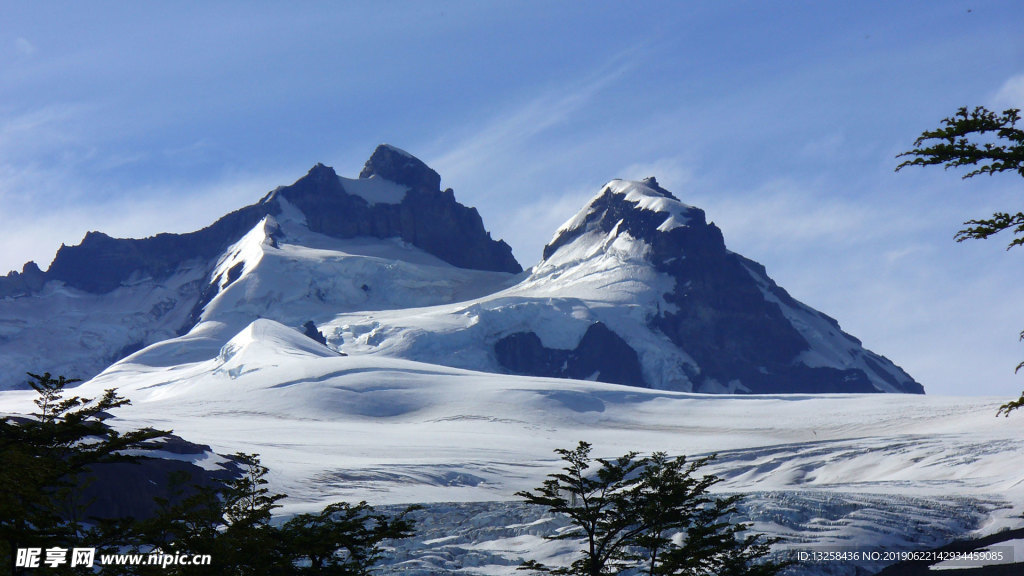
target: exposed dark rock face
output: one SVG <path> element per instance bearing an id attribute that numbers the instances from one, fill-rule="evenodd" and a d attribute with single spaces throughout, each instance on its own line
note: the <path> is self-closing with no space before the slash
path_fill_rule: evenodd
<path id="1" fill-rule="evenodd" d="M 646 386 L 637 354 L 625 341 L 600 321 L 590 326 L 575 349 L 571 350 L 552 349 L 544 347 L 539 337 L 533 332 L 520 332 L 509 335 L 496 342 L 494 348 L 497 360 L 505 368 L 514 373 L 534 376 L 581 379 L 594 379 L 601 382 L 625 384 L 636 386 Z"/>
<path id="2" fill-rule="evenodd" d="M 379 145 L 358 175 L 360 179 L 366 179 L 375 176 L 409 187 L 412 191 L 430 193 L 440 190 L 441 176 L 421 161 L 405 152 L 388 145 Z"/>
<path id="3" fill-rule="evenodd" d="M 22 272 L 11 272 L 6 276 L 0 278 L 0 298 L 24 296 L 29 295 L 41 289 L 46 280 L 45 275 L 34 261 L 30 261 L 23 266 Z"/>
<path id="4" fill-rule="evenodd" d="M 674 306 L 674 311 L 660 311 L 651 317 L 649 326 L 661 332 L 697 363 L 697 371 L 687 365 L 689 378 L 699 387 L 707 385 L 710 391 L 737 384 L 754 393 L 795 392 L 879 392 L 865 370 L 871 370 L 875 379 L 883 381 L 903 392 L 923 393 L 923 387 L 886 359 L 861 348 L 866 368 L 811 367 L 800 361 L 799 354 L 812 349 L 809 342 L 785 315 L 780 303 L 807 314 L 829 328 L 830 337 L 842 339 L 860 349 L 860 341 L 842 332 L 836 320 L 800 304 L 768 277 L 763 266 L 726 249 L 722 232 L 712 223 L 707 223 L 703 210 L 685 206 L 686 225 L 659 230 L 669 216 L 666 212 L 644 209 L 609 188 L 591 204 L 582 224 L 563 233 L 543 250 L 546 258 L 588 231 L 627 233 L 650 245 L 649 260 L 656 270 L 675 279 L 675 290 L 664 295 L 665 302 Z M 678 200 L 651 178 L 643 184 L 666 199 Z"/>
<path id="5" fill-rule="evenodd" d="M 204 229 L 184 234 L 163 234 L 141 239 L 116 239 L 100 232 L 89 232 L 78 246 L 62 246 L 46 272 L 30 262 L 20 271 L 0 276 L 0 299 L 29 298 L 41 294 L 47 282 L 55 281 L 90 294 L 104 296 L 124 286 L 131 286 L 132 298 L 140 298 L 147 291 L 165 290 L 168 281 L 180 271 L 178 293 L 162 296 L 161 307 L 150 312 L 152 326 L 139 319 L 138 310 L 125 310 L 125 315 L 132 315 L 130 335 L 112 331 L 98 334 L 79 328 L 73 319 L 65 319 L 68 342 L 52 342 L 55 349 L 68 344 L 82 360 L 68 360 L 76 376 L 89 377 L 128 354 L 173 334 L 184 335 L 199 321 L 206 305 L 245 272 L 242 264 L 212 278 L 219 257 L 267 216 L 280 216 L 286 204 L 301 211 L 311 230 L 338 238 L 367 237 L 400 239 L 458 267 L 516 273 L 522 270 L 505 242 L 492 240 L 476 210 L 457 203 L 451 190 L 440 191 L 440 176 L 422 162 L 391 146 L 380 146 L 362 170 L 362 181 L 339 178 L 333 169 L 319 163 L 295 183 L 269 192 L 257 203 L 228 214 Z M 356 192 L 381 188 L 398 195 L 379 203 L 368 202 Z M 0 344 L 18 339 L 26 329 L 15 322 L 14 332 L 0 334 Z M 39 369 L 39 358 L 25 356 L 26 366 L 16 365 L 13 373 Z M 268 245 L 275 248 L 282 239 L 280 231 L 268 228 Z M 170 311 L 176 318 L 170 326 L 164 315 Z M 349 183 L 354 189 L 348 192 L 342 182 Z M 0 378 L 0 388 L 8 385 Z"/>
<path id="6" fill-rule="evenodd" d="M 486 230 L 477 210 L 458 203 L 451 189 L 439 190 L 440 176 L 420 161 L 394 148 L 382 145 L 378 147 L 360 174 L 361 179 L 379 177 L 410 188 L 399 204 L 378 203 L 372 204 L 360 196 L 346 192 L 342 181 L 331 168 L 318 164 L 304 177 L 291 186 L 279 189 L 274 193 L 301 209 L 311 230 L 339 238 L 363 236 L 382 238 L 397 237 L 449 263 L 462 268 L 518 273 L 523 269 L 512 255 L 511 248 L 503 241 L 494 241 Z"/>
<path id="7" fill-rule="evenodd" d="M 224 481 L 240 476 L 241 470 L 235 462 L 228 460 L 221 471 L 210 471 L 188 461 L 189 456 L 198 460 L 203 459 L 211 450 L 209 446 L 194 444 L 175 435 L 155 442 L 152 449 L 186 457 L 181 459 L 144 456 L 133 462 L 116 462 L 93 465 L 82 476 L 81 502 L 88 502 L 85 512 L 86 517 L 147 519 L 155 515 L 159 509 L 155 498 L 162 498 L 174 503 L 194 493 L 197 487 L 212 488 Z M 173 476 L 180 476 L 187 480 L 181 487 L 182 493 L 175 495 L 170 481 Z"/>
<path id="8" fill-rule="evenodd" d="M 323 345 L 327 346 L 327 340 L 324 334 L 318 329 L 313 321 L 308 321 L 302 326 L 304 335 Z"/>
<path id="9" fill-rule="evenodd" d="M 923 387 L 887 359 L 864 349 L 857 339 L 843 332 L 835 320 L 796 301 L 770 278 L 762 265 L 727 250 L 721 231 L 698 208 L 685 206 L 652 178 L 643 182 L 611 184 L 543 250 L 545 260 L 589 233 L 606 240 L 622 233 L 646 245 L 641 264 L 672 280 L 673 288 L 663 295 L 657 308 L 641 312 L 629 329 L 619 327 L 613 317 L 600 317 L 609 324 L 593 323 L 574 350 L 546 349 L 535 332 L 525 331 L 503 337 L 493 348 L 499 366 L 511 372 L 540 376 L 597 379 L 605 382 L 717 392 L 733 390 L 760 393 L 791 392 L 858 392 L 893 391 L 923 393 Z M 248 273 L 242 262 L 212 278 L 218 256 L 266 217 L 299 211 L 312 231 L 336 238 L 398 238 L 458 267 L 514 273 L 523 271 L 505 242 L 492 240 L 477 211 L 457 202 L 451 189 L 440 190 L 440 176 L 421 161 L 396 148 L 382 144 L 374 152 L 356 180 L 340 178 L 332 168 L 318 164 L 293 184 L 272 191 L 257 203 L 224 216 L 208 227 L 188 234 L 162 234 L 146 239 L 117 239 L 91 231 L 78 246 L 62 246 L 47 272 L 32 263 L 0 279 L 0 299 L 26 297 L 39 292 L 50 279 L 95 294 L 106 294 L 127 283 L 150 279 L 154 284 L 136 283 L 146 291 L 190 264 L 181 288 L 150 312 L 154 323 L 169 310 L 177 310 L 171 330 L 182 324 L 181 334 L 193 328 L 206 306 L 222 289 Z M 652 331 L 659 364 L 641 365 L 637 351 L 618 334 L 635 334 L 637 329 Z M 130 338 L 103 340 L 103 354 L 124 355 L 154 341 L 144 325 Z M 272 226 L 266 230 L 270 247 L 281 241 L 281 230 Z M 94 350 L 90 336 L 81 342 L 83 350 Z M 642 376 L 648 367 L 651 383 Z"/>
<path id="10" fill-rule="evenodd" d="M 142 239 L 116 239 L 99 232 L 89 232 L 79 245 L 61 247 L 46 274 L 46 280 L 57 280 L 84 291 L 99 294 L 110 292 L 134 276 L 161 279 L 173 274 L 183 262 L 213 259 L 252 228 L 265 216 L 280 211 L 277 206 L 262 202 L 228 214 L 210 226 L 195 232 L 184 234 L 162 234 Z"/>

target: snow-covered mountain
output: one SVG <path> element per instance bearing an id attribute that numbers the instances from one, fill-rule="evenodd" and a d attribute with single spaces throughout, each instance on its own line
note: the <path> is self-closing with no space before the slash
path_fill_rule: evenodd
<path id="1" fill-rule="evenodd" d="M 441 190 L 438 174 L 405 152 L 385 144 L 377 148 L 356 180 L 342 177 L 319 163 L 294 184 L 271 191 L 258 202 L 223 217 L 207 228 L 188 234 L 162 234 L 146 239 L 117 239 L 91 231 L 78 246 L 62 246 L 45 273 L 33 263 L 0 279 L 0 389 L 23 386 L 25 371 L 72 375 L 88 379 L 115 361 L 143 347 L 187 334 L 216 313 L 241 320 L 221 330 L 239 330 L 255 318 L 267 315 L 289 323 L 326 319 L 338 311 L 452 302 L 478 294 L 481 281 L 485 287 L 521 271 L 506 243 L 490 239 L 476 210 L 457 203 L 451 190 Z M 269 289 L 260 305 L 247 306 L 239 298 L 221 294 L 243 276 L 246 290 Z M 285 228 L 291 235 L 286 248 L 274 249 Z M 229 300 L 240 305 L 232 314 L 222 303 Z M 264 262 L 264 246 L 271 254 Z"/>
<path id="2" fill-rule="evenodd" d="M 45 273 L 32 263 L 0 280 L 0 386 L 14 387 L 26 370 L 90 377 L 132 352 L 161 359 L 170 348 L 179 360 L 207 359 L 256 318 L 268 318 L 292 327 L 304 326 L 338 353 L 382 355 L 481 371 L 591 380 L 678 391 L 762 393 L 785 392 L 923 392 L 923 388 L 888 359 L 866 350 L 834 320 L 794 300 L 768 277 L 762 266 L 726 249 L 721 231 L 699 209 L 685 205 L 651 178 L 642 182 L 613 181 L 555 233 L 539 263 L 524 275 L 506 243 L 490 239 L 477 212 L 456 202 L 452 190 L 440 190 L 440 175 L 404 151 L 383 144 L 374 152 L 357 179 L 344 178 L 320 163 L 292 185 L 280 188 L 198 232 L 136 240 L 111 238 L 91 231 L 79 246 L 62 247 Z"/>
<path id="3" fill-rule="evenodd" d="M 586 276 L 595 263 L 611 256 L 620 261 L 642 261 L 662 278 L 671 278 L 672 288 L 664 293 L 654 312 L 648 310 L 647 325 L 685 353 L 689 360 L 679 366 L 693 390 L 711 391 L 778 392 L 924 392 L 921 386 L 888 360 L 862 348 L 860 341 L 841 331 L 837 321 L 793 299 L 768 276 L 763 266 L 726 249 L 722 233 L 713 223 L 707 223 L 703 210 L 685 205 L 651 178 L 642 182 L 612 181 L 579 213 L 562 227 L 544 250 L 544 260 L 534 274 L 536 281 L 558 282 L 566 275 Z M 674 378 L 661 376 L 662 388 Z"/>

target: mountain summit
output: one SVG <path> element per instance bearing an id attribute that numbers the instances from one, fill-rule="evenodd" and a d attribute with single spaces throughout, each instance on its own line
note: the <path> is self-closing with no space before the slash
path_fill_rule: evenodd
<path id="1" fill-rule="evenodd" d="M 648 310 L 647 326 L 673 344 L 689 359 L 681 365 L 687 377 L 697 390 L 718 388 L 757 393 L 784 392 L 924 392 L 922 387 L 889 360 L 862 348 L 860 341 L 842 331 L 836 320 L 793 299 L 767 275 L 765 267 L 726 248 L 721 229 L 707 222 L 703 210 L 684 204 L 650 177 L 642 182 L 613 180 L 574 217 L 564 224 L 544 250 L 544 259 L 535 274 L 553 268 L 564 274 L 568 266 L 591 267 L 594 255 L 614 251 L 623 258 L 642 261 L 671 282 L 656 310 Z"/>
<path id="2" fill-rule="evenodd" d="M 218 282 L 229 283 L 244 273 L 243 266 L 219 273 L 216 268 L 233 246 L 257 228 L 269 230 L 268 242 L 275 243 L 283 232 L 277 220 L 294 221 L 293 234 L 312 233 L 334 241 L 363 238 L 402 244 L 410 248 L 395 257 L 422 260 L 422 254 L 461 269 L 513 274 L 523 271 L 506 242 L 491 239 L 476 209 L 459 204 L 451 189 L 440 190 L 440 176 L 418 159 L 392 146 L 379 145 L 356 180 L 337 176 L 333 168 L 318 163 L 292 185 L 276 188 L 258 202 L 223 216 L 208 227 L 186 234 L 163 234 L 141 239 L 116 239 L 100 232 L 89 232 L 77 246 L 62 246 L 46 272 L 30 261 L 22 270 L 0 277 L 0 389 L 22 385 L 25 371 L 58 373 L 88 378 L 118 359 L 145 346 L 189 332 L 201 318 L 205 306 L 219 291 Z M 446 302 L 453 294 L 442 290 L 445 296 L 415 300 L 421 303 Z"/>
<path id="3" fill-rule="evenodd" d="M 486 372 L 590 380 L 669 390 L 714 393 L 924 392 L 922 386 L 889 360 L 867 350 L 831 318 L 799 302 L 769 278 L 763 266 L 727 249 L 721 232 L 699 208 L 686 205 L 654 179 L 610 182 L 554 234 L 538 263 L 524 275 L 506 243 L 491 239 L 476 211 L 457 202 L 451 189 L 441 190 L 439 175 L 417 158 L 393 146 L 380 145 L 355 179 L 339 177 L 331 167 L 317 163 L 305 176 L 195 233 L 120 240 L 92 231 L 79 246 L 62 247 L 47 272 L 30 264 L 0 280 L 0 379 L 0 388 L 20 384 L 10 375 L 45 371 L 89 378 L 117 360 L 107 373 L 162 370 L 178 365 L 211 362 L 211 370 L 223 370 L 214 360 L 242 338 L 264 348 L 279 345 L 259 339 L 288 330 L 314 338 L 321 353 L 391 357 Z M 295 338 L 275 337 L 274 342 L 289 343 Z"/>
<path id="4" fill-rule="evenodd" d="M 440 189 L 441 178 L 439 174 L 417 158 L 405 151 L 389 145 L 379 145 L 358 175 L 361 180 L 376 177 L 391 181 L 417 191 L 429 193 Z"/>
<path id="5" fill-rule="evenodd" d="M 451 189 L 440 190 L 440 176 L 418 159 L 394 147 L 381 144 L 366 163 L 358 179 L 339 178 L 332 168 L 319 164 L 291 186 L 275 190 L 264 202 L 278 208 L 269 212 L 277 215 L 281 198 L 297 207 L 303 213 L 310 230 L 337 238 L 367 237 L 400 239 L 460 268 L 518 273 L 523 271 L 506 242 L 492 240 L 475 208 L 468 208 L 457 202 Z"/>

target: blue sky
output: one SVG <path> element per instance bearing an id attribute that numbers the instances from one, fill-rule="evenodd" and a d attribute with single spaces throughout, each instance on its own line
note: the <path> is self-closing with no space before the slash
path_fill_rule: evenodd
<path id="1" fill-rule="evenodd" d="M 29 259 L 46 268 L 61 243 L 76 244 L 88 229 L 124 237 L 193 230 L 300 177 L 317 161 L 353 177 L 376 145 L 385 142 L 407 149 L 436 169 L 461 202 L 478 207 L 492 235 L 508 240 L 524 267 L 535 263 L 551 234 L 609 179 L 655 176 L 685 202 L 701 207 L 723 229 L 728 247 L 765 264 L 772 277 L 796 297 L 838 319 L 845 329 L 908 370 L 933 394 L 1018 395 L 1024 384 L 1012 371 L 1024 353 L 1016 338 L 1024 325 L 1024 249 L 1005 252 L 1006 238 L 957 245 L 951 238 L 963 220 L 1021 208 L 1024 181 L 1012 175 L 966 180 L 937 168 L 894 171 L 896 154 L 908 148 L 918 134 L 962 106 L 1024 107 L 1024 4 L 1010 0 L 893 2 L 438 2 L 0 3 L 0 270 L 19 269 Z"/>

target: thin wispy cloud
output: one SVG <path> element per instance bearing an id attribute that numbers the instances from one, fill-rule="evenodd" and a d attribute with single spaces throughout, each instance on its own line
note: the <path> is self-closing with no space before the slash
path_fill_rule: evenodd
<path id="1" fill-rule="evenodd" d="M 761 185 L 753 190 L 732 194 L 701 197 L 699 201 L 707 210 L 708 216 L 729 232 L 726 239 L 743 246 L 767 244 L 774 250 L 790 250 L 823 242 L 848 244 L 865 242 L 887 233 L 879 224 L 871 208 L 839 195 L 829 196 L 823 183 L 809 184 L 792 179 L 781 179 Z M 871 220 L 872 226 L 865 226 Z"/>
<path id="2" fill-rule="evenodd" d="M 1001 86 L 992 99 L 996 106 L 1000 108 L 1011 108 L 1024 109 L 1024 72 L 1007 79 L 1005 83 Z"/>
<path id="3" fill-rule="evenodd" d="M 69 104 L 52 104 L 21 111 L 0 110 L 0 152 L 6 160 L 15 155 L 42 152 L 48 153 L 58 149 L 63 149 L 78 137 L 75 133 L 76 121 L 85 110 L 85 106 Z"/>
<path id="4" fill-rule="evenodd" d="M 507 215 L 504 240 L 514 247 L 517 258 L 524 267 L 532 266 L 540 261 L 543 247 L 552 239 L 559 228 L 571 215 L 576 214 L 597 191 L 588 189 L 574 189 L 560 192 L 558 196 L 545 196 L 532 202 L 526 203 L 515 208 Z"/>
<path id="5" fill-rule="evenodd" d="M 636 62 L 633 58 L 641 48 L 635 47 L 621 52 L 598 70 L 573 81 L 546 88 L 524 99 L 506 104 L 478 122 L 462 127 L 454 133 L 445 136 L 435 145 L 440 151 L 434 154 L 427 153 L 438 170 L 454 179 L 460 179 L 472 172 L 486 171 L 495 164 L 507 166 L 508 159 L 522 156 L 522 151 L 539 144 L 542 148 L 547 146 L 537 141 L 555 127 L 565 125 L 578 112 L 592 103 L 601 92 L 635 69 Z"/>
<path id="6" fill-rule="evenodd" d="M 36 51 L 36 47 L 28 39 L 21 37 L 15 39 L 14 45 L 16 52 L 21 56 L 25 57 L 32 56 Z"/>

